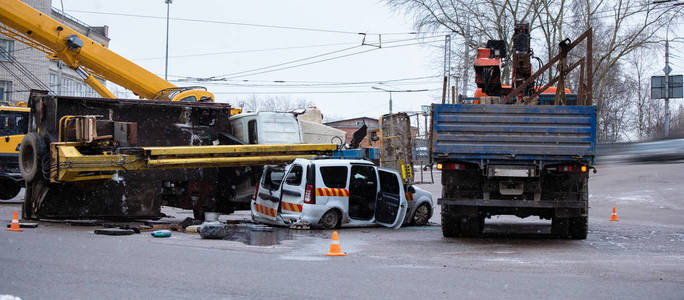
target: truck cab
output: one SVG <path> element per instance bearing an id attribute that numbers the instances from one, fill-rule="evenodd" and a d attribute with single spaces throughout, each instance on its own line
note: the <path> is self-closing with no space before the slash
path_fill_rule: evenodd
<path id="1" fill-rule="evenodd" d="M 230 117 L 233 136 L 246 144 L 300 144 L 304 142 L 298 122 L 293 113 L 271 112 L 256 112 L 252 113 L 244 113 Z"/>

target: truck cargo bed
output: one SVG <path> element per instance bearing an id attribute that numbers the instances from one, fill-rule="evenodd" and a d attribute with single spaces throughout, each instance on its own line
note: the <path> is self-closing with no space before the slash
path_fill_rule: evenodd
<path id="1" fill-rule="evenodd" d="M 596 124 L 596 108 L 592 106 L 504 105 L 451 104 L 432 104 L 433 127 L 432 138 L 432 154 L 435 161 L 445 160 L 480 161 L 484 160 L 523 161 L 542 161 L 549 163 L 567 161 L 577 161 L 592 162 L 595 150 Z"/>

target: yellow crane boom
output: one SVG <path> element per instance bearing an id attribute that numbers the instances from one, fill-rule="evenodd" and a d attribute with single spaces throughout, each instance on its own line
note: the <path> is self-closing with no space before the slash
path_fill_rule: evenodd
<path id="1" fill-rule="evenodd" d="M 115 98 L 113 94 L 100 82 L 93 75 L 106 79 L 130 90 L 143 99 L 152 99 L 178 101 L 214 101 L 213 94 L 200 87 L 181 88 L 176 86 L 110 50 L 102 45 L 62 23 L 18 0 L 0 0 L 0 33 L 46 53 L 49 58 L 62 60 L 65 64 L 74 69 L 83 77 L 84 81 L 103 97 L 108 98 Z"/>

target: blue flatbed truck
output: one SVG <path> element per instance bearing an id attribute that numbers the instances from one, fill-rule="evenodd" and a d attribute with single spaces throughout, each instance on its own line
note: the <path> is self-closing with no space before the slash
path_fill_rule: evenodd
<path id="1" fill-rule="evenodd" d="M 438 202 L 441 206 L 442 233 L 445 237 L 464 236 L 477 236 L 482 233 L 485 219 L 495 215 L 514 215 L 522 218 L 533 216 L 552 220 L 552 234 L 565 238 L 586 239 L 588 225 L 588 172 L 593 169 L 596 140 L 596 106 L 584 106 L 473 104 L 432 104 L 431 157 L 442 172 L 442 195 Z"/>

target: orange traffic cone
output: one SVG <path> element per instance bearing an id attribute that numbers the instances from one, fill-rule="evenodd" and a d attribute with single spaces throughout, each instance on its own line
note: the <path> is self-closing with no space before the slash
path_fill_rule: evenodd
<path id="1" fill-rule="evenodd" d="M 324 255 L 328 256 L 346 256 L 346 254 L 345 253 L 341 251 L 340 243 L 338 239 L 338 233 L 335 231 L 332 236 L 332 242 L 330 246 L 330 252 Z"/>
<path id="2" fill-rule="evenodd" d="M 619 221 L 617 215 L 616 211 L 616 207 L 613 207 L 612 215 L 609 221 Z"/>
<path id="3" fill-rule="evenodd" d="M 18 219 L 18 214 L 16 210 L 15 209 L 13 216 L 10 227 L 10 228 L 5 229 L 8 231 L 16 231 L 21 232 L 24 230 L 20 228 L 20 225 Z"/>

